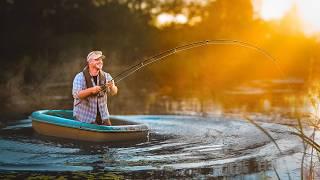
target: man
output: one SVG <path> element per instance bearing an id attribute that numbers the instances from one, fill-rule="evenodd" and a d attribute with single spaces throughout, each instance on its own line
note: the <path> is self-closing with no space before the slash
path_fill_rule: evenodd
<path id="1" fill-rule="evenodd" d="M 104 56 L 101 51 L 93 51 L 88 54 L 87 59 L 87 65 L 82 72 L 78 73 L 75 77 L 73 82 L 73 86 L 72 93 L 74 98 L 74 102 L 73 115 L 76 120 L 83 122 L 102 125 L 111 125 L 109 118 L 109 114 L 107 104 L 107 94 L 113 95 L 117 94 L 118 89 L 115 85 L 110 74 L 102 71 L 103 63 Z M 104 91 L 101 85 L 104 85 L 105 83 L 106 91 Z"/>

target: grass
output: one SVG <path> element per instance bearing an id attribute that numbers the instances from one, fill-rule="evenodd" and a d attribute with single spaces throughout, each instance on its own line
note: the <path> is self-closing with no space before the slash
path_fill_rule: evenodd
<path id="1" fill-rule="evenodd" d="M 293 135 L 297 136 L 302 140 L 302 144 L 304 149 L 302 156 L 300 169 L 301 179 L 315 179 L 320 177 L 320 146 L 319 142 L 317 142 L 315 138 L 316 136 L 316 132 L 320 130 L 320 84 L 313 84 L 309 90 L 308 94 L 308 98 L 311 109 L 308 120 L 301 121 L 300 114 L 296 116 L 297 125 L 291 133 Z M 245 119 L 256 127 L 264 133 L 275 145 L 282 155 L 282 152 L 280 147 L 270 133 L 260 125 L 252 119 L 245 115 L 244 119 Z M 305 131 L 306 128 L 311 128 L 312 132 L 310 135 L 306 134 Z M 274 170 L 278 178 L 280 178 L 275 168 Z"/>

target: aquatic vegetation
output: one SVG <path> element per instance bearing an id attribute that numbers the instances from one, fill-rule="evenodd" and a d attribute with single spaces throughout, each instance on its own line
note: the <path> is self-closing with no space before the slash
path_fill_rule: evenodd
<path id="1" fill-rule="evenodd" d="M 315 179 L 315 177 L 320 177 L 320 146 L 319 139 L 316 138 L 316 133 L 319 132 L 320 122 L 320 85 L 319 83 L 312 83 L 308 93 L 308 97 L 310 101 L 310 117 L 306 123 L 302 122 L 300 118 L 298 118 L 299 125 L 297 128 L 298 132 L 294 134 L 300 137 L 303 141 L 304 148 L 304 152 L 301 164 L 301 177 L 306 177 L 306 179 Z M 304 131 L 303 123 L 307 125 L 312 131 L 311 135 L 307 135 Z"/>
<path id="2" fill-rule="evenodd" d="M 309 106 L 308 118 L 301 119 L 301 114 L 296 114 L 296 118 L 297 124 L 290 133 L 300 138 L 301 138 L 304 151 L 303 152 L 301 162 L 300 171 L 301 179 L 316 179 L 320 177 L 320 143 L 319 139 L 320 121 L 320 83 L 312 83 L 309 89 L 307 97 Z M 270 138 L 280 152 L 281 154 L 281 149 L 275 140 L 269 132 L 256 122 L 252 119 L 246 116 L 244 118 L 248 120 L 252 124 L 255 126 Z M 274 170 L 279 178 L 276 168 Z M 306 129 L 310 131 L 306 132 Z"/>

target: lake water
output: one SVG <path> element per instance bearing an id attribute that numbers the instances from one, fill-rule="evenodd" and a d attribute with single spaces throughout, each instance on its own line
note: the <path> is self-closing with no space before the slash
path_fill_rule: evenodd
<path id="1" fill-rule="evenodd" d="M 150 130 L 150 137 L 139 142 L 113 143 L 93 143 L 41 136 L 33 131 L 31 121 L 28 117 L 18 120 L 7 119 L 0 129 L 0 178 L 15 178 L 19 179 L 30 177 L 55 179 L 60 177 L 73 178 L 129 178 L 142 179 L 179 178 L 183 179 L 188 178 L 202 179 L 227 177 L 231 179 L 277 179 L 277 175 L 282 179 L 300 179 L 300 170 L 303 147 L 300 139 L 291 133 L 296 130 L 292 127 L 297 123 L 294 113 L 309 111 L 303 97 L 285 92 L 286 96 L 283 96 L 283 91 L 273 94 L 273 96 L 252 90 L 247 89 L 243 91 L 229 91 L 224 100 L 215 101 L 211 100 L 201 101 L 195 98 L 186 98 L 182 100 L 172 99 L 165 97 L 156 97 L 157 101 L 144 99 L 144 109 L 139 112 L 146 115 L 118 115 L 121 117 L 133 121 L 146 124 Z M 260 130 L 244 118 L 244 114 L 259 123 L 276 141 L 282 152 L 278 151 L 274 143 Z M 312 133 L 312 128 L 305 128 L 306 135 Z M 122 112 L 118 109 L 114 108 L 114 112 Z M 319 135 L 316 131 L 316 139 L 319 139 Z M 129 114 L 125 111 L 118 114 Z M 158 113 L 163 115 L 149 115 Z"/>
<path id="2" fill-rule="evenodd" d="M 68 177 L 78 176 L 88 178 L 90 174 L 96 177 L 111 176 L 123 178 L 144 178 L 148 177 L 157 178 L 199 178 L 222 177 L 259 179 L 265 177 L 276 178 L 274 167 L 283 179 L 288 179 L 288 171 L 291 177 L 299 179 L 301 154 L 303 150 L 300 139 L 290 133 L 292 129 L 286 126 L 272 123 L 262 123 L 262 127 L 268 130 L 276 140 L 282 151 L 281 155 L 271 140 L 253 125 L 238 117 L 226 116 L 209 117 L 150 115 L 134 115 L 121 117 L 134 121 L 147 124 L 150 129 L 149 139 L 139 142 L 134 142 L 130 144 L 90 143 L 45 137 L 33 132 L 30 118 L 13 122 L 1 129 L 0 150 L 0 169 L 3 177 L 9 176 L 28 177 L 44 175 L 58 175 Z"/>

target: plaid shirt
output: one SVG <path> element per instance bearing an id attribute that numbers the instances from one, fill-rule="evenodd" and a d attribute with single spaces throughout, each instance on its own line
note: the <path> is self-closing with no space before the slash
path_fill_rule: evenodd
<path id="1" fill-rule="evenodd" d="M 101 96 L 90 96 L 85 99 L 81 99 L 81 103 L 76 106 L 75 106 L 80 100 L 79 96 L 78 95 L 79 91 L 87 89 L 85 78 L 85 77 L 82 71 L 75 76 L 73 83 L 72 96 L 73 94 L 74 99 L 73 116 L 78 120 L 82 122 L 90 123 L 95 121 L 97 114 L 97 104 L 98 104 L 101 117 L 102 121 L 109 118 L 109 113 L 107 105 L 107 93 L 102 93 L 101 91 Z M 104 72 L 107 81 L 105 82 L 112 80 L 111 74 Z M 96 85 L 92 77 L 91 79 L 92 83 L 94 86 Z M 99 76 L 97 79 L 97 85 L 101 85 L 99 83 Z"/>

